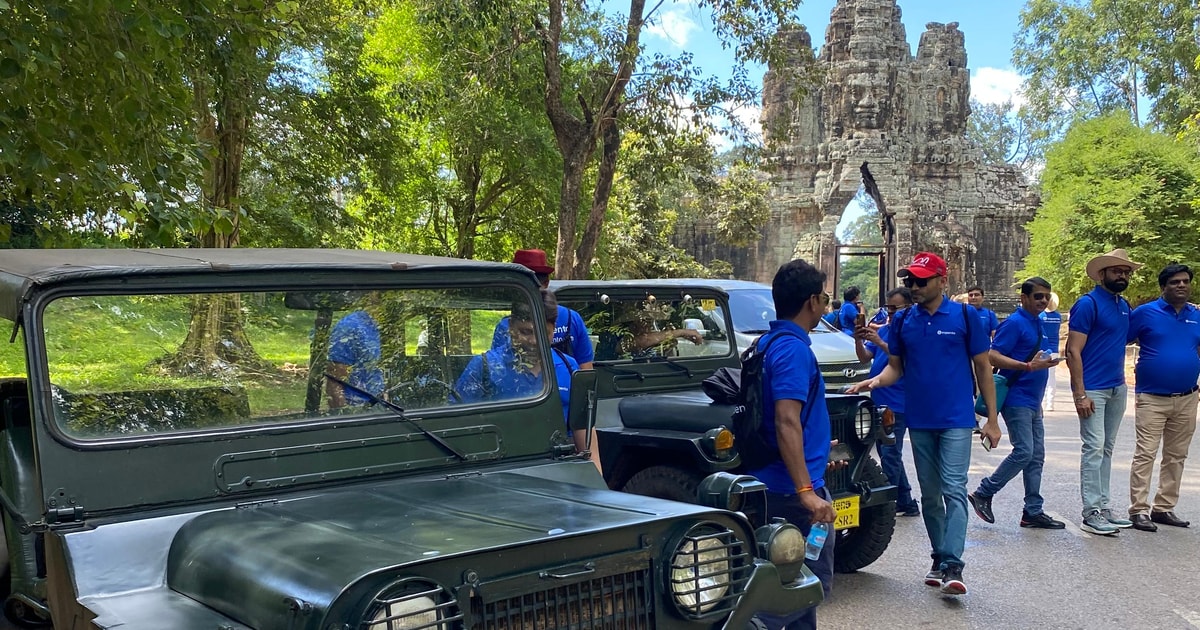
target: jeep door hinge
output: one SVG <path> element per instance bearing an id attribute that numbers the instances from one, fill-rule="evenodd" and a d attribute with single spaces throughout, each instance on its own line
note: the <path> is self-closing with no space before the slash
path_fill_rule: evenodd
<path id="1" fill-rule="evenodd" d="M 83 521 L 84 509 L 79 505 L 68 505 L 60 507 L 52 507 L 48 508 L 45 514 L 45 524 L 50 525 L 73 523 L 78 523 Z"/>

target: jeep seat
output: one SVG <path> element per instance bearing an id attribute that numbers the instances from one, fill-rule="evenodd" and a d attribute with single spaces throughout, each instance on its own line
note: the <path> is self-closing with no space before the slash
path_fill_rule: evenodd
<path id="1" fill-rule="evenodd" d="M 731 417 L 734 409 L 732 405 L 715 404 L 701 391 L 632 396 L 622 399 L 619 403 L 619 413 L 625 428 L 671 430 L 698 433 L 702 433 L 719 426 L 732 427 Z"/>

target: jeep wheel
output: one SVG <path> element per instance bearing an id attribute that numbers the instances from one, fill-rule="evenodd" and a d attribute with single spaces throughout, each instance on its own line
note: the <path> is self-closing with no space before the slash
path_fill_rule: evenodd
<path id="1" fill-rule="evenodd" d="M 880 557 L 888 546 L 893 535 L 896 518 L 895 504 L 891 502 L 861 510 L 858 528 L 839 530 L 834 555 L 834 570 L 839 573 L 852 573 L 869 565 Z M 872 457 L 865 460 L 861 478 L 855 481 L 865 481 L 871 488 L 890 484 L 880 466 Z"/>
<path id="2" fill-rule="evenodd" d="M 641 495 L 693 504 L 697 502 L 697 489 L 702 477 L 674 466 L 664 465 L 648 467 L 633 475 L 622 487 L 620 491 Z"/>

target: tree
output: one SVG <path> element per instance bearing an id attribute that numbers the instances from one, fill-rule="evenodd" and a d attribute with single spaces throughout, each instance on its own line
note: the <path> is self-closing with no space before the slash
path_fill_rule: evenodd
<path id="1" fill-rule="evenodd" d="M 1046 137 L 1038 132 L 1035 121 L 1030 120 L 1030 110 L 1026 108 L 1015 108 L 1011 99 L 1003 103 L 983 103 L 971 100 L 971 113 L 967 122 L 967 137 L 982 150 L 985 162 L 995 164 L 1013 164 L 1025 169 L 1031 167 L 1036 160 L 1044 154 Z"/>
<path id="2" fill-rule="evenodd" d="M 1200 226 L 1200 154 L 1194 146 L 1174 141 L 1169 135 L 1137 127 L 1126 114 L 1118 113 L 1074 125 L 1063 140 L 1049 151 L 1042 179 L 1042 207 L 1027 228 L 1031 237 L 1030 253 L 1018 278 L 1039 275 L 1049 280 L 1066 302 L 1093 288 L 1083 271 L 1088 259 L 1117 247 L 1126 248 L 1133 259 L 1145 264 L 1147 269 L 1134 276 L 1125 296 L 1135 302 L 1159 295 L 1155 273 L 1171 261 L 1200 261 L 1200 247 L 1195 236 Z"/>
<path id="3" fill-rule="evenodd" d="M 1013 61 L 1017 69 L 1028 77 L 1026 114 L 1039 125 L 1036 136 L 1055 138 L 1075 120 L 1118 111 L 1128 111 L 1139 124 L 1148 117 L 1167 131 L 1177 131 L 1181 122 L 1200 108 L 1200 76 L 1192 62 L 1200 52 L 1200 7 L 1192 0 L 1030 0 L 1021 13 L 1021 24 L 1014 46 Z M 1142 112 L 1138 100 L 1144 97 L 1150 104 L 1150 112 Z"/>
<path id="4" fill-rule="evenodd" d="M 613 188 L 622 133 L 620 119 L 627 102 L 656 101 L 664 108 L 688 95 L 694 112 L 712 112 L 731 100 L 743 102 L 752 89 L 746 73 L 737 74 L 727 87 L 704 80 L 692 66 L 690 54 L 673 59 L 657 56 L 641 70 L 645 75 L 634 79 L 642 49 L 641 33 L 661 3 L 648 8 L 645 0 L 630 0 L 628 11 L 610 22 L 603 12 L 588 9 L 587 5 L 548 0 L 548 14 L 534 16 L 536 35 L 542 50 L 544 77 L 544 104 L 561 158 L 562 174 L 557 211 L 558 234 L 555 260 L 558 276 L 571 279 L 588 276 Z M 773 0 L 751 3 L 729 0 L 703 0 L 697 4 L 711 12 L 719 36 L 738 43 L 734 51 L 739 61 L 768 58 L 772 53 L 771 38 L 778 27 L 788 22 L 788 15 L 798 4 L 798 0 Z M 577 234 L 581 216 L 585 173 L 598 152 L 597 170 L 582 232 Z"/>
<path id="5" fill-rule="evenodd" d="M 378 85 L 376 95 L 394 114 L 394 123 L 407 148 L 392 165 L 403 177 L 376 177 L 352 205 L 376 242 L 399 243 L 411 251 L 467 258 L 507 258 L 513 249 L 550 242 L 551 190 L 559 175 L 553 140 L 540 105 L 540 63 L 527 35 L 512 23 L 513 4 L 484 4 L 450 1 L 408 0 L 388 4 L 368 33 L 360 64 L 366 79 Z M 367 173 L 377 172 L 371 165 L 363 165 Z"/>

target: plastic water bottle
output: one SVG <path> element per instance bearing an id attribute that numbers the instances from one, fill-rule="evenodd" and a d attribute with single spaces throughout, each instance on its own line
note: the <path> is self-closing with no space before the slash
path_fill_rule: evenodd
<path id="1" fill-rule="evenodd" d="M 818 559 L 828 536 L 831 525 L 828 523 L 814 523 L 811 527 L 806 542 L 805 558 L 814 561 Z"/>

